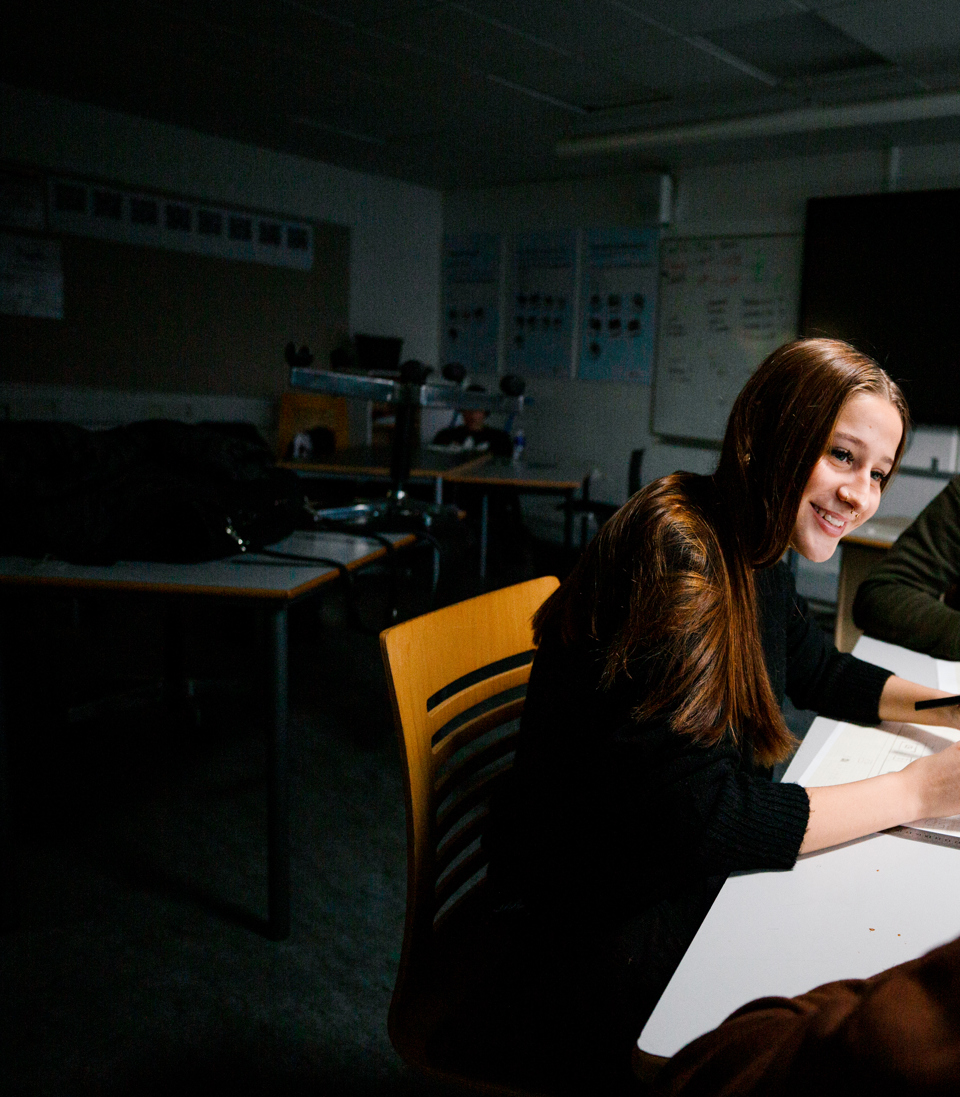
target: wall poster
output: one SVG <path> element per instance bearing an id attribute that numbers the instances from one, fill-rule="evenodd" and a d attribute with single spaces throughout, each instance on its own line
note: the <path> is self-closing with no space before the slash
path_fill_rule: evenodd
<path id="1" fill-rule="evenodd" d="M 496 374 L 498 349 L 501 237 L 489 234 L 475 234 L 470 236 L 444 237 L 443 264 L 441 365 L 456 361 L 463 365 L 469 374 Z"/>
<path id="2" fill-rule="evenodd" d="M 531 376 L 570 378 L 573 344 L 573 311 L 576 263 L 576 234 L 571 231 L 530 233 L 515 237 L 508 300 L 508 333 L 506 353 L 506 371 L 526 377 Z"/>
<path id="3" fill-rule="evenodd" d="M 581 317 L 582 330 L 578 376 L 582 379 L 651 382 L 654 349 L 658 276 L 658 229 L 613 229 L 589 231 L 585 235 Z"/>

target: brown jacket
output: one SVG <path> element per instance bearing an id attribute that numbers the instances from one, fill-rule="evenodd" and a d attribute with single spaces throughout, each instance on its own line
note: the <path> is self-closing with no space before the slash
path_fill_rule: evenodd
<path id="1" fill-rule="evenodd" d="M 796 998 L 760 998 L 736 1011 L 716 1029 L 695 1040 L 675 1055 L 657 1076 L 655 1093 L 672 1097 L 768 1097 L 852 1097 L 858 1093 L 904 1097 L 960 1094 L 960 938 L 915 960 L 887 970 L 866 980 L 845 980 L 826 984 Z"/>

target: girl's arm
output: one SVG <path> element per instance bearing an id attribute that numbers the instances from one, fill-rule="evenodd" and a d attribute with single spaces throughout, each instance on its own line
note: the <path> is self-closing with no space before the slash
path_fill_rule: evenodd
<path id="1" fill-rule="evenodd" d="M 899 772 L 841 785 L 809 788 L 810 818 L 800 852 L 807 853 L 921 818 L 960 814 L 960 742 L 935 754 L 918 759 Z M 887 680 L 880 698 L 879 713 L 881 719 L 945 727 L 960 728 L 960 706 L 915 711 L 914 701 L 949 695 L 894 676 Z"/>

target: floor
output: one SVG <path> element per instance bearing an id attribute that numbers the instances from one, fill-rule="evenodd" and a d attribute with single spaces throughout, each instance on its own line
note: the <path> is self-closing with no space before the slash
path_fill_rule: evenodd
<path id="1" fill-rule="evenodd" d="M 0 936 L 0 1092 L 9 1097 L 156 1095 L 185 1091 L 236 1096 L 312 1094 L 455 1097 L 459 1090 L 426 1082 L 402 1065 L 387 1040 L 386 1017 L 402 936 L 405 883 L 405 831 L 401 776 L 376 634 L 386 620 L 386 576 L 374 572 L 358 582 L 363 621 L 351 621 L 342 591 L 335 587 L 291 616 L 291 715 L 294 749 L 292 844 L 293 924 L 289 940 L 275 944 L 250 929 L 251 917 L 265 914 L 265 747 L 257 730 L 249 684 L 256 658 L 249 621 L 241 610 L 193 613 L 188 661 L 198 681 L 210 684 L 179 717 L 156 703 L 64 722 L 64 697 L 95 693 L 107 666 L 114 677 L 159 667 L 159 621 L 150 603 L 77 602 L 64 597 L 11 608 L 17 642 L 6 655 L 15 672 L 10 750 L 16 888 L 19 928 Z M 511 581 L 556 562 L 528 547 L 518 556 L 500 561 L 491 583 Z M 403 615 L 424 610 L 430 597 L 427 557 L 408 577 Z M 477 592 L 473 570 L 440 577 L 447 598 Z M 790 724 L 802 731 L 807 714 L 792 714 Z"/>
<path id="2" fill-rule="evenodd" d="M 179 718 L 155 704 L 64 723 L 62 697 L 104 673 L 143 668 L 157 659 L 155 606 L 56 599 L 19 608 L 22 641 L 8 656 L 17 668 L 10 743 L 18 929 L 0 936 L 0 1090 L 5 1096 L 159 1094 L 183 1091 L 233 1095 L 286 1094 L 456 1094 L 457 1090 L 429 1084 L 402 1065 L 387 1039 L 386 1017 L 402 939 L 405 887 L 405 822 L 400 769 L 375 630 L 385 622 L 385 576 L 374 574 L 359 582 L 364 629 L 349 621 L 342 592 L 333 589 L 291 618 L 291 707 L 294 754 L 292 843 L 293 925 L 289 940 L 274 944 L 250 929 L 251 916 L 265 916 L 265 811 L 264 746 L 251 713 L 251 624 L 242 611 L 193 614 L 190 665 L 211 687 Z M 423 581 L 409 597 L 428 597 Z"/>

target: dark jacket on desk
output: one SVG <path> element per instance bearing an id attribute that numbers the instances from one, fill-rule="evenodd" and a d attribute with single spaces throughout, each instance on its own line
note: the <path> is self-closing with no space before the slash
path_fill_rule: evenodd
<path id="1" fill-rule="evenodd" d="M 960 942 L 960 938 L 916 960 L 891 968 L 867 980 L 844 980 L 826 984 L 796 998 L 764 997 L 741 1008 L 717 1028 L 688 1045 L 671 1059 L 657 1079 L 656 1092 L 665 1097 L 846 1097 L 862 1093 L 900 1097 L 929 1097 L 960 1094 Z"/>
<path id="2" fill-rule="evenodd" d="M 855 623 L 870 635 L 941 659 L 960 660 L 960 611 L 956 607 L 956 589 L 960 579 L 960 476 L 952 480 L 898 539 L 879 565 L 860 586 L 854 602 L 853 613 Z"/>
<path id="3" fill-rule="evenodd" d="M 597 653 L 568 647 L 546 635 L 534 659 L 510 789 L 490 825 L 491 879 L 505 905 L 519 900 L 539 925 L 553 928 L 570 945 L 601 942 L 597 964 L 613 963 L 615 981 L 625 972 L 631 985 L 624 993 L 652 1008 L 727 874 L 735 870 L 789 869 L 797 857 L 810 812 L 806 790 L 795 784 L 773 784 L 755 765 L 750 750 L 739 750 L 729 738 L 709 749 L 673 732 L 665 718 L 638 724 L 630 714 L 645 684 L 636 677 L 609 691 L 600 691 Z M 756 575 L 764 654 L 776 700 L 788 694 L 798 707 L 861 722 L 876 722 L 880 693 L 890 673 L 837 652 L 807 614 L 787 566 L 780 564 Z"/>

